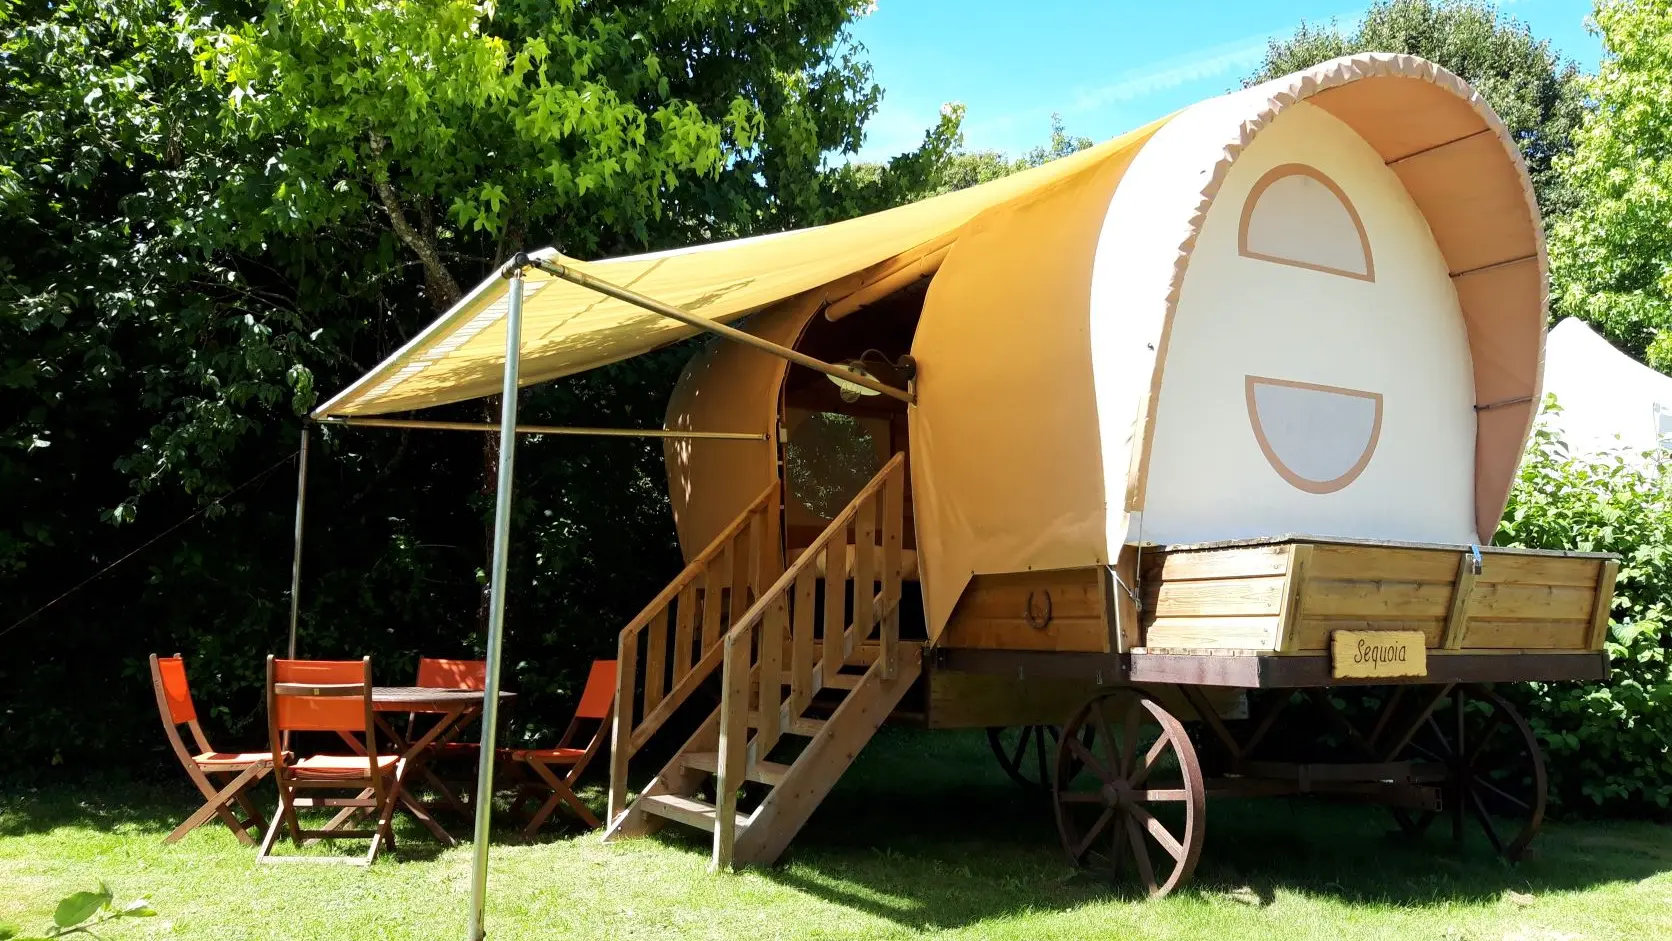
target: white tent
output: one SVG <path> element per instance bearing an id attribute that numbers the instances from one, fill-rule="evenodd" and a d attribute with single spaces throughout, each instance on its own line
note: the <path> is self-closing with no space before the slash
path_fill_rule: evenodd
<path id="1" fill-rule="evenodd" d="M 1672 449 L 1672 378 L 1640 363 L 1613 347 L 1581 320 L 1569 317 L 1556 325 L 1547 335 L 1544 392 L 1555 395 L 1560 410 L 1544 417 L 1561 434 L 1573 454 L 1594 454 L 1618 450 L 1634 455 L 1663 448 Z"/>

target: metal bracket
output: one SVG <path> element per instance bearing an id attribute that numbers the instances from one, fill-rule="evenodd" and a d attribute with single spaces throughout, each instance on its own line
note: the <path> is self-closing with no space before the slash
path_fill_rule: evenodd
<path id="1" fill-rule="evenodd" d="M 1477 576 L 1481 575 L 1483 571 L 1483 560 L 1481 551 L 1479 545 L 1470 545 L 1471 557 L 1471 565 L 1472 573 Z"/>

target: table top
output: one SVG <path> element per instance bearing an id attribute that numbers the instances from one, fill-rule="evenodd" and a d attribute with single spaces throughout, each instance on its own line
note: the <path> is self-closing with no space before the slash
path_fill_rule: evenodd
<path id="1" fill-rule="evenodd" d="M 433 706 L 445 709 L 482 703 L 485 698 L 485 692 L 477 690 L 409 686 L 405 687 L 387 687 L 380 686 L 372 688 L 373 709 L 380 711 L 413 711 L 416 706 Z M 513 699 L 517 694 L 501 690 L 499 695 L 501 703 Z"/>

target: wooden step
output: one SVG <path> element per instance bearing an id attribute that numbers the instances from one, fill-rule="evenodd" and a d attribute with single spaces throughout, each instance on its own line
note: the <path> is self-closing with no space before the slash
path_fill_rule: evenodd
<path id="1" fill-rule="evenodd" d="M 716 807 L 698 799 L 670 794 L 640 796 L 636 804 L 646 812 L 712 832 L 715 828 Z M 748 815 L 736 814 L 736 826 L 741 829 L 747 826 Z"/>
<path id="2" fill-rule="evenodd" d="M 790 766 L 782 763 L 764 760 L 760 760 L 748 768 L 746 776 L 748 780 L 776 787 L 790 770 Z M 718 752 L 696 752 L 684 756 L 684 762 L 687 769 L 704 771 L 713 774 L 718 774 Z"/>
<path id="3" fill-rule="evenodd" d="M 824 679 L 823 688 L 828 689 L 853 690 L 865 678 L 863 673 L 838 673 L 833 676 Z"/>
<path id="4" fill-rule="evenodd" d="M 825 726 L 825 720 L 796 716 L 790 718 L 782 729 L 784 733 L 807 737 L 815 736 Z M 748 719 L 749 727 L 754 730 L 762 727 L 761 715 L 757 712 L 751 712 Z"/>

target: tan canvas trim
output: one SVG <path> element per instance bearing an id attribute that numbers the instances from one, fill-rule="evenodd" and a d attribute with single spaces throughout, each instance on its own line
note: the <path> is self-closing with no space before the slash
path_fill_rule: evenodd
<path id="1" fill-rule="evenodd" d="M 1149 389 L 1140 406 L 1125 502 L 1127 512 L 1142 512 L 1153 442 L 1152 432 L 1170 340 L 1172 326 L 1189 261 L 1207 215 L 1233 163 L 1261 130 L 1294 104 L 1365 79 L 1396 78 L 1417 80 L 1440 88 L 1466 103 L 1480 124 L 1447 141 L 1392 152 L 1392 143 L 1377 148 L 1390 166 L 1411 157 L 1435 152 L 1439 147 L 1475 138 L 1477 129 L 1493 133 L 1517 178 L 1531 222 L 1533 256 L 1538 264 L 1536 295 L 1541 313 L 1546 307 L 1548 292 L 1548 261 L 1536 200 L 1521 152 L 1496 112 L 1464 81 L 1449 71 L 1416 56 L 1386 53 L 1368 53 L 1341 57 L 1267 84 L 1270 91 L 1254 113 L 1236 125 L 1202 188 L 1185 237 L 1178 247 Z M 1477 530 L 1486 539 L 1497 527 L 1514 473 L 1514 465 L 1490 468 L 1494 479 L 1484 480 L 1482 453 L 1477 447 Z M 1533 376 L 1532 402 L 1538 401 L 1542 386 L 1543 330 L 1536 339 L 1539 367 Z M 1529 404 L 1519 425 L 1522 446 L 1530 433 L 1537 410 Z M 1471 352 L 1478 358 L 1480 353 L 1471 334 Z M 1511 408 L 1483 414 L 1504 415 Z"/>
<path id="2" fill-rule="evenodd" d="M 1260 448 L 1269 463 L 1282 479 L 1302 491 L 1315 494 L 1333 493 L 1345 488 L 1358 478 L 1367 467 L 1377 448 L 1382 428 L 1384 399 L 1382 394 L 1335 386 L 1249 375 L 1245 377 L 1245 396 L 1250 423 Z M 1366 398 L 1374 401 L 1374 418 L 1368 441 L 1358 460 L 1345 472 L 1332 479 L 1319 481 L 1304 477 L 1294 471 L 1279 455 L 1267 436 L 1259 414 L 1256 399 L 1256 388 L 1261 385 L 1278 386 Z"/>
<path id="3" fill-rule="evenodd" d="M 1356 208 L 1343 189 L 1322 171 L 1304 164 L 1290 163 L 1274 167 L 1256 182 L 1244 204 L 1238 227 L 1238 251 L 1241 256 L 1370 282 L 1375 282 L 1374 260 L 1366 228 Z M 1253 250 L 1249 246 L 1249 228 L 1256 205 L 1267 189 L 1280 180 L 1296 175 L 1310 178 L 1318 182 L 1331 192 L 1347 212 L 1359 239 L 1365 270 L 1361 272 L 1308 262 L 1291 257 L 1271 255 Z"/>

